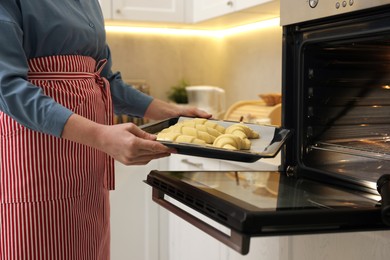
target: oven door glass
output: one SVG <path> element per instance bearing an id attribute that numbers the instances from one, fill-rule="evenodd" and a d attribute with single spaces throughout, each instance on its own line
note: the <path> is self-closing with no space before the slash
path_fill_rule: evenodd
<path id="1" fill-rule="evenodd" d="M 247 253 L 249 249 L 249 237 L 254 236 L 305 234 L 387 229 L 381 219 L 380 197 L 372 194 L 343 189 L 304 179 L 299 179 L 286 177 L 285 173 L 264 171 L 248 172 L 227 172 L 222 171 L 214 172 L 210 171 L 198 172 L 152 171 L 148 176 L 146 182 L 153 187 L 153 199 L 158 203 L 243 254 Z M 231 235 L 222 234 L 213 228 L 166 199 L 166 195 L 197 211 L 231 229 Z"/>

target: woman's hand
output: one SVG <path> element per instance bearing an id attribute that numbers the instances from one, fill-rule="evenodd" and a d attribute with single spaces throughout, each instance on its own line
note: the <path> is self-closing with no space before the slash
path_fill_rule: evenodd
<path id="1" fill-rule="evenodd" d="M 158 99 L 154 99 L 151 103 L 147 109 L 145 113 L 145 117 L 156 120 L 163 120 L 169 118 L 182 116 L 195 117 L 206 118 L 210 118 L 213 116 L 206 112 L 195 107 L 184 106 L 174 105 L 176 104 L 167 103 Z"/>
<path id="2" fill-rule="evenodd" d="M 152 160 L 168 156 L 172 153 L 176 152 L 175 150 L 167 147 L 156 141 L 156 136 L 148 133 L 142 130 L 132 123 L 128 123 L 124 124 L 120 124 L 111 126 L 104 126 L 104 128 L 100 134 L 102 135 L 100 149 L 110 155 L 118 161 L 126 165 L 142 165 L 147 163 Z"/>
<path id="3" fill-rule="evenodd" d="M 196 117 L 201 118 L 211 118 L 212 116 L 212 115 L 206 112 L 195 107 L 181 106 L 179 106 L 177 110 L 178 112 L 178 116 Z"/>
<path id="4" fill-rule="evenodd" d="M 167 147 L 156 141 L 156 136 L 145 132 L 132 123 L 113 125 L 113 126 L 98 124 L 76 114 L 72 114 L 65 125 L 62 135 L 62 138 L 93 147 L 106 153 L 125 165 L 143 165 L 154 159 L 164 157 L 176 152 L 174 149 Z M 145 117 L 157 120 L 167 119 L 167 118 L 183 116 L 193 117 L 210 118 L 212 115 L 195 107 L 179 106 L 156 99 L 154 99 L 145 113 Z"/>
<path id="5" fill-rule="evenodd" d="M 141 165 L 146 164 L 153 159 L 156 159 L 164 157 L 176 152 L 175 150 L 167 147 L 158 142 L 155 141 L 156 136 L 145 132 L 132 123 L 113 125 L 101 125 L 87 119 L 76 114 L 73 114 L 68 120 L 63 131 L 62 138 L 66 139 L 90 146 L 106 153 L 125 165 Z"/>

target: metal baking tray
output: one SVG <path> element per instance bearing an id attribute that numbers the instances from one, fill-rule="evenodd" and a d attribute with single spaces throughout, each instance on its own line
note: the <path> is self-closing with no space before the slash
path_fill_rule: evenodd
<path id="1" fill-rule="evenodd" d="M 275 157 L 283 145 L 290 135 L 291 131 L 286 129 L 280 128 L 274 126 L 243 123 L 259 133 L 261 138 L 257 139 L 251 139 L 251 150 L 234 150 L 234 151 L 221 148 L 186 143 L 182 143 L 167 141 L 158 141 L 165 145 L 176 149 L 179 154 L 210 158 L 244 162 L 254 162 L 262 158 L 270 158 Z M 177 118 L 173 118 L 140 126 L 143 130 L 149 133 L 156 134 L 162 130 L 183 120 L 193 119 L 189 117 L 181 117 Z M 239 122 L 229 121 L 224 121 L 208 119 L 225 127 L 233 124 L 237 124 Z"/>

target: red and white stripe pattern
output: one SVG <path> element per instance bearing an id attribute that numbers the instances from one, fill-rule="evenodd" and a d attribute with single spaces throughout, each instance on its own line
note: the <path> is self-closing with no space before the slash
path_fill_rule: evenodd
<path id="1" fill-rule="evenodd" d="M 113 189 L 113 159 L 101 152 L 86 146 L 27 129 L 5 114 L 0 111 L 0 157 L 1 161 L 0 176 L 0 259 L 8 260 L 39 259 L 109 259 L 109 189 Z M 96 62 L 92 58 L 83 56 L 52 56 L 29 60 L 29 80 L 34 84 L 41 87 L 46 94 L 78 114 L 96 122 L 104 124 L 112 124 L 112 106 L 109 86 L 107 81 L 98 76 L 104 64 L 99 64 L 96 71 Z"/>

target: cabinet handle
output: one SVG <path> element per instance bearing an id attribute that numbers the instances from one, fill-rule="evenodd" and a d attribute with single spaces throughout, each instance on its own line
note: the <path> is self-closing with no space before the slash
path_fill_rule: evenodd
<path id="1" fill-rule="evenodd" d="M 121 10 L 119 9 L 117 9 L 116 12 L 117 14 L 121 14 Z"/>
<path id="2" fill-rule="evenodd" d="M 228 1 L 227 4 L 228 6 L 233 7 L 233 3 L 234 5 L 233 1 Z"/>
<path id="3" fill-rule="evenodd" d="M 196 163 L 192 162 L 187 159 L 182 159 L 181 162 L 185 164 L 186 164 L 199 168 L 203 168 L 203 164 L 201 163 Z"/>

